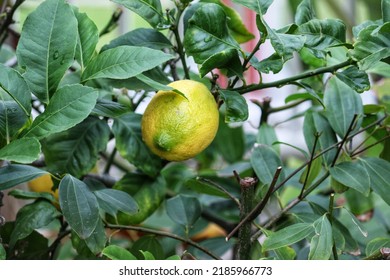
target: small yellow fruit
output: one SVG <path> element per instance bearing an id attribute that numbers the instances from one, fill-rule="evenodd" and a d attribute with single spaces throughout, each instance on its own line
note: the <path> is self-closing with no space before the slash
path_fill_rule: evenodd
<path id="1" fill-rule="evenodd" d="M 142 138 L 152 152 L 165 159 L 171 161 L 182 161 L 193 157 L 205 149 L 213 140 L 218 129 L 219 119 L 218 107 L 213 96 L 206 86 L 199 82 L 188 80 L 181 80 L 170 83 L 168 86 L 178 90 L 185 95 L 185 97 L 173 91 L 159 91 L 151 100 L 144 113 L 142 120 Z"/>
<path id="2" fill-rule="evenodd" d="M 52 191 L 53 183 L 52 179 L 50 174 L 45 174 L 33 180 L 31 180 L 28 184 L 28 186 L 31 191 L 38 192 L 47 192 L 53 194 L 57 201 L 58 199 L 58 189 L 55 190 L 55 192 Z"/>
<path id="3" fill-rule="evenodd" d="M 224 237 L 228 234 L 227 233 L 223 228 L 218 225 L 214 223 L 210 222 L 201 232 L 197 233 L 190 238 L 195 241 L 200 241 L 211 238 L 220 237 Z"/>

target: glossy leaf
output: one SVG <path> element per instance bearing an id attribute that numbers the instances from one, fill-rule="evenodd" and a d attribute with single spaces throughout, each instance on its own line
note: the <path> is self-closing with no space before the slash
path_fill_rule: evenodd
<path id="1" fill-rule="evenodd" d="M 305 139 L 305 140 L 309 150 L 312 151 L 315 142 L 316 134 L 319 133 L 319 136 L 317 144 L 315 153 L 318 151 L 324 150 L 329 147 L 337 143 L 337 138 L 334 132 L 326 119 L 321 113 L 309 111 L 305 115 L 303 130 Z M 331 164 L 336 154 L 336 150 L 332 149 L 323 155 L 324 160 L 326 164 Z"/>
<path id="2" fill-rule="evenodd" d="M 36 138 L 22 138 L 13 141 L 9 144 L 1 149 L 0 150 L 0 159 L 5 160 L 21 163 L 30 163 L 36 160 L 40 157 L 41 148 L 41 144 L 39 142 Z"/>
<path id="3" fill-rule="evenodd" d="M 102 52 L 120 46 L 130 46 L 145 47 L 157 50 L 161 50 L 165 48 L 172 48 L 172 44 L 167 37 L 160 32 L 156 30 L 148 28 L 137 28 L 116 38 L 106 45 L 102 47 Z"/>
<path id="4" fill-rule="evenodd" d="M 198 199 L 195 197 L 181 194 L 167 200 L 166 203 L 166 207 L 168 216 L 175 222 L 188 228 L 192 226 L 197 220 L 201 214 L 201 205 Z"/>
<path id="5" fill-rule="evenodd" d="M 11 142 L 13 138 L 19 134 L 19 130 L 27 123 L 28 119 L 26 114 L 19 105 L 8 96 L 0 90 L 0 147 L 4 146 L 10 142 Z"/>
<path id="6" fill-rule="evenodd" d="M 106 244 L 107 240 L 105 229 L 104 225 L 101 219 L 99 219 L 96 227 L 93 232 L 89 237 L 84 240 L 81 240 L 81 242 L 85 242 L 86 245 L 91 252 L 95 255 L 99 254 L 104 248 Z"/>
<path id="7" fill-rule="evenodd" d="M 41 139 L 50 135 L 56 133 L 69 129 L 82 121 L 89 115 L 96 103 L 98 95 L 95 89 L 79 85 L 72 85 L 68 86 L 65 86 L 59 89 L 54 95 L 50 103 L 46 108 L 46 110 L 35 119 L 29 129 L 24 135 L 24 137 L 34 137 Z"/>
<path id="8" fill-rule="evenodd" d="M 279 54 L 275 53 L 268 57 L 263 59 L 260 61 L 256 61 L 251 63 L 252 66 L 259 71 L 267 74 L 271 72 L 275 73 L 274 74 L 278 73 L 282 70 L 284 62 L 283 58 L 279 55 Z"/>
<path id="9" fill-rule="evenodd" d="M 148 22 L 151 26 L 155 28 L 159 26 L 164 20 L 161 4 L 159 0 L 112 0 L 112 1 L 125 7 L 131 10 L 136 13 Z"/>
<path id="10" fill-rule="evenodd" d="M 55 219 L 60 216 L 60 212 L 51 203 L 47 201 L 42 200 L 31 204 L 26 205 L 18 211 L 15 223 L 15 226 L 11 236 L 10 243 L 11 249 L 15 245 L 17 241 L 26 237 L 31 234 L 34 230 L 42 228 L 49 224 Z"/>
<path id="11" fill-rule="evenodd" d="M 43 102 L 48 103 L 50 98 L 56 90 L 62 78 L 67 70 L 73 63 L 77 41 L 77 21 L 71 7 L 63 0 L 49 0 L 43 2 L 38 8 L 29 15 L 24 23 L 17 49 L 18 64 L 26 71 L 24 77 L 33 93 Z"/>
<path id="12" fill-rule="evenodd" d="M 233 75 L 238 75 L 236 76 L 242 77 L 242 66 L 238 57 L 237 49 L 229 48 L 214 54 L 210 54 L 210 56 L 202 62 L 202 63 L 199 67 L 199 73 L 202 78 L 212 70 L 216 68 L 223 69 L 227 69 L 228 71 L 227 76 L 229 77 Z"/>
<path id="13" fill-rule="evenodd" d="M 327 19 L 321 20 L 317 19 L 313 19 L 309 21 L 300 25 L 295 33 L 304 35 L 306 39 L 305 44 L 306 47 L 320 51 L 326 51 L 330 47 L 339 45 L 344 43 L 346 39 L 346 29 L 345 25 L 341 20 L 333 19 Z"/>
<path id="14" fill-rule="evenodd" d="M 366 228 L 363 223 L 358 220 L 355 215 L 355 214 L 350 211 L 344 207 L 343 209 L 348 215 L 351 219 L 353 223 L 357 227 L 359 231 L 364 237 L 368 237 L 368 232 Z M 357 202 L 359 202 L 358 200 Z M 348 197 L 347 198 L 348 200 Z"/>
<path id="15" fill-rule="evenodd" d="M 369 175 L 365 167 L 361 161 L 356 161 L 354 162 L 342 162 L 329 169 L 331 176 L 336 180 L 342 184 L 358 191 L 364 195 L 368 197 L 370 190 L 370 186 L 371 184 Z"/>
<path id="16" fill-rule="evenodd" d="M 245 146 L 243 130 L 242 126 L 235 127 L 231 127 L 225 123 L 223 115 L 220 115 L 219 122 L 219 127 L 215 138 L 213 143 L 214 143 L 217 150 L 222 156 L 225 160 L 231 163 L 241 160 L 245 150 Z"/>
<path id="17" fill-rule="evenodd" d="M 267 11 L 270 5 L 272 4 L 273 0 L 233 0 L 233 2 L 244 6 L 256 12 L 257 14 L 262 15 L 266 14 Z"/>
<path id="18" fill-rule="evenodd" d="M 131 251 L 139 260 L 145 259 L 145 255 L 146 255 L 147 259 L 151 257 L 159 260 L 164 259 L 164 250 L 161 244 L 157 238 L 155 237 L 157 236 L 150 235 L 146 235 L 137 240 L 133 245 L 131 249 Z M 145 252 L 149 252 L 148 253 L 144 254 Z"/>
<path id="19" fill-rule="evenodd" d="M 45 199 L 49 201 L 54 203 L 57 202 L 53 195 L 54 194 L 52 194 L 48 192 L 43 192 L 27 191 L 19 189 L 13 189 L 7 194 L 14 197 L 18 199 L 24 199 L 28 200 L 35 199 Z"/>
<path id="20" fill-rule="evenodd" d="M 270 185 L 273 179 L 275 173 L 278 167 L 282 167 L 283 165 L 280 158 L 273 148 L 262 144 L 256 144 L 252 151 L 250 161 L 255 172 L 259 180 L 264 184 Z M 284 172 L 283 169 L 277 182 L 280 182 L 284 177 Z"/>
<path id="21" fill-rule="evenodd" d="M 311 0 L 303 0 L 298 6 L 296 11 L 295 18 L 295 23 L 299 25 L 303 24 L 311 20 L 316 18 L 316 14 L 315 10 L 313 6 L 313 1 Z"/>
<path id="22" fill-rule="evenodd" d="M 98 203 L 96 198 L 91 191 L 90 191 L 85 183 L 68 174 L 61 181 L 59 187 L 59 200 L 61 209 L 65 218 L 71 227 L 81 239 L 86 239 L 92 235 L 97 225 L 100 218 L 99 213 Z"/>
<path id="23" fill-rule="evenodd" d="M 342 81 L 351 88 L 359 93 L 361 93 L 370 89 L 370 82 L 367 73 L 358 69 L 356 66 L 351 66 L 340 72 L 336 73 L 337 78 Z"/>
<path id="24" fill-rule="evenodd" d="M 104 51 L 94 58 L 91 61 L 86 68 L 82 75 L 82 80 L 83 82 L 94 79 L 106 78 L 117 79 L 127 79 L 135 76 L 153 68 L 167 61 L 173 57 L 172 55 L 164 53 L 164 52 L 144 47 L 126 46 L 118 46 L 118 47 Z"/>
<path id="25" fill-rule="evenodd" d="M 247 120 L 248 116 L 249 116 L 248 107 L 247 103 L 245 98 L 236 92 L 234 91 L 221 90 L 220 93 L 220 97 L 224 102 L 226 110 L 225 115 L 225 121 L 226 123 L 235 122 L 241 122 Z"/>
<path id="26" fill-rule="evenodd" d="M 341 138 L 345 136 L 350 126 L 355 114 L 357 115 L 357 120 L 351 132 L 355 132 L 360 128 L 362 120 L 363 108 L 362 100 L 359 94 L 337 78 L 333 77 L 329 80 L 325 89 L 324 98 L 324 103 L 326 107 L 326 116 L 330 124 L 333 129 Z"/>
<path id="27" fill-rule="evenodd" d="M 272 45 L 275 50 L 276 54 L 282 58 L 284 63 L 285 62 L 293 57 L 293 53 L 299 51 L 303 48 L 305 41 L 305 37 L 301 35 L 289 34 L 282 33 L 275 30 L 268 26 L 268 24 L 264 21 L 263 23 L 266 29 L 268 34 L 268 38 L 270 39 Z"/>
<path id="28" fill-rule="evenodd" d="M 137 260 L 137 258 L 127 250 L 117 245 L 110 245 L 106 247 L 105 247 L 103 251 L 102 252 L 103 255 L 112 260 Z"/>
<path id="29" fill-rule="evenodd" d="M 238 43 L 233 38 L 229 33 L 227 26 L 227 18 L 223 8 L 216 4 L 210 3 L 206 3 L 199 7 L 188 21 L 188 25 L 184 39 L 184 46 L 188 55 L 193 56 L 196 63 L 201 64 L 214 55 L 232 49 L 240 50 Z M 228 59 L 228 60 L 219 61 L 220 64 L 224 63 L 225 65 L 231 59 L 231 55 L 224 57 Z"/>
<path id="30" fill-rule="evenodd" d="M 309 257 L 310 260 L 327 260 L 331 257 L 333 242 L 333 238 L 332 227 L 328 219 L 326 214 L 322 216 L 322 217 L 315 221 L 313 225 L 315 230 L 315 235 L 311 238 Z"/>
<path id="31" fill-rule="evenodd" d="M 117 102 L 112 101 L 107 99 L 97 99 L 96 106 L 93 108 L 92 113 L 98 116 L 101 116 L 111 118 L 115 118 L 129 112 L 129 108 L 128 107 Z"/>
<path id="32" fill-rule="evenodd" d="M 309 169 L 310 168 L 306 167 L 300 177 L 299 182 L 303 184 L 305 183 L 305 186 L 310 186 L 318 176 L 321 172 L 322 168 L 322 158 L 320 157 L 311 162 L 310 171 L 310 172 L 311 173 L 307 174 Z"/>
<path id="33" fill-rule="evenodd" d="M 313 225 L 309 223 L 298 223 L 288 226 L 269 235 L 263 244 L 263 250 L 265 251 L 269 250 L 273 250 L 287 246 L 291 245 L 311 235 L 314 231 Z"/>
<path id="34" fill-rule="evenodd" d="M 390 167 L 390 163 L 387 161 L 380 158 L 361 158 L 360 161 L 362 161 L 369 175 L 370 180 L 373 191 L 380 195 L 383 200 L 390 206 L 390 171 L 389 173 Z"/>
<path id="35" fill-rule="evenodd" d="M 26 82 L 22 76 L 18 72 L 12 68 L 0 64 L 0 88 L 10 96 L 20 107 L 26 115 L 26 116 L 30 116 L 31 110 L 31 93 L 29 88 Z"/>
<path id="36" fill-rule="evenodd" d="M 381 6 L 382 10 L 382 14 L 383 22 L 390 22 L 390 0 L 382 0 Z"/>
<path id="37" fill-rule="evenodd" d="M 390 238 L 381 237 L 377 237 L 369 242 L 367 245 L 366 250 L 366 256 L 369 256 L 377 252 L 382 248 L 390 248 Z"/>
<path id="38" fill-rule="evenodd" d="M 185 186 L 196 192 L 203 194 L 207 194 L 209 195 L 222 197 L 224 198 L 228 198 L 228 195 L 208 181 L 202 180 L 202 178 L 197 178 L 195 179 L 191 179 L 185 182 Z"/>
<path id="39" fill-rule="evenodd" d="M 57 133 L 45 139 L 43 143 L 43 150 L 45 157 L 45 161 L 49 170 L 53 173 L 68 173 L 78 178 L 88 173 L 95 165 L 101 151 L 105 151 L 109 138 L 110 130 L 106 122 L 94 117 L 89 117 L 77 125 L 63 132 Z"/>
<path id="40" fill-rule="evenodd" d="M 75 14 L 78 22 L 78 43 L 76 49 L 76 59 L 81 66 L 82 71 L 88 64 L 94 55 L 96 51 L 96 47 L 99 39 L 99 32 L 97 27 L 94 22 L 90 19 L 86 13 L 81 13 L 75 10 Z"/>
<path id="41" fill-rule="evenodd" d="M 278 154 L 280 149 L 278 145 L 274 146 L 273 144 L 279 141 L 278 140 L 275 130 L 275 128 L 271 126 L 267 123 L 262 123 L 259 128 L 257 135 L 256 140 L 257 143 L 266 145 L 272 147 Z"/>
<path id="42" fill-rule="evenodd" d="M 350 51 L 354 59 L 358 61 L 359 68 L 362 70 L 366 70 L 376 65 L 377 62 L 385 58 L 390 56 L 390 43 L 388 39 L 390 35 L 390 23 L 388 22 L 382 26 L 374 25 L 370 25 L 359 32 L 359 34 L 356 42 L 354 45 L 354 49 Z"/>
<path id="43" fill-rule="evenodd" d="M 119 190 L 113 189 L 100 189 L 102 190 L 97 190 L 93 192 L 97 198 L 99 205 L 99 207 L 112 216 L 116 216 L 119 210 L 120 211 L 127 214 L 135 214 L 138 210 L 138 206 L 136 202 L 130 195 L 125 192 Z"/>
<path id="44" fill-rule="evenodd" d="M 116 146 L 122 157 L 123 157 L 143 171 L 145 173 L 151 176 L 155 176 L 158 173 L 162 166 L 162 162 L 160 158 L 153 154 L 150 151 L 142 140 L 141 129 L 141 120 L 142 116 L 134 113 L 127 113 L 115 119 L 112 129 L 116 140 Z"/>
<path id="45" fill-rule="evenodd" d="M 41 176 L 49 172 L 27 165 L 10 164 L 0 168 L 0 190 L 4 190 L 15 186 Z"/>

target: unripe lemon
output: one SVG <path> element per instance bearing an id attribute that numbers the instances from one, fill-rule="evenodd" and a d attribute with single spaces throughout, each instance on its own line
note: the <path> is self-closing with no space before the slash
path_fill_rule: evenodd
<path id="1" fill-rule="evenodd" d="M 152 98 L 145 111 L 142 120 L 142 138 L 151 151 L 162 158 L 171 161 L 182 161 L 193 157 L 205 149 L 213 140 L 218 129 L 219 119 L 218 107 L 213 96 L 206 86 L 202 83 L 190 80 L 181 80 L 170 83 L 168 86 L 178 90 L 185 95 L 185 97 L 173 91 L 160 91 Z"/>
<path id="2" fill-rule="evenodd" d="M 57 188 L 55 192 L 52 191 L 53 183 L 52 179 L 50 174 L 45 174 L 33 180 L 31 180 L 28 184 L 28 186 L 31 191 L 38 192 L 47 192 L 53 194 L 57 201 L 58 199 L 58 190 Z"/>

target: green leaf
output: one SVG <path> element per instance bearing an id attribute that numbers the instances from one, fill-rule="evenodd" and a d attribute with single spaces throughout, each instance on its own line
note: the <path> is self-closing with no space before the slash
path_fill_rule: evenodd
<path id="1" fill-rule="evenodd" d="M 360 128 L 362 121 L 363 107 L 362 100 L 359 94 L 351 88 L 337 78 L 333 76 L 328 82 L 324 94 L 324 102 L 326 109 L 326 116 L 333 130 L 342 138 L 344 137 L 348 130 L 350 126 L 355 114 L 358 116 L 355 124 L 351 132 L 356 132 Z"/>
<path id="2" fill-rule="evenodd" d="M 225 123 L 223 115 L 220 115 L 219 122 L 219 126 L 218 131 L 213 143 L 214 143 L 217 150 L 222 156 L 224 159 L 230 163 L 233 163 L 239 160 L 241 160 L 245 151 L 245 145 L 243 127 L 241 126 L 235 127 L 231 127 Z"/>
<path id="3" fill-rule="evenodd" d="M 85 243 L 88 248 L 94 255 L 98 255 L 104 248 L 106 244 L 107 240 L 105 229 L 104 225 L 101 219 L 99 219 L 97 224 L 96 227 L 91 235 L 87 238 L 85 240 L 81 240 L 81 242 L 85 242 Z"/>
<path id="4" fill-rule="evenodd" d="M 88 64 L 94 55 L 96 51 L 96 47 L 99 40 L 99 33 L 98 29 L 93 20 L 90 19 L 86 13 L 81 13 L 75 10 L 75 14 L 78 22 L 78 42 L 75 55 L 76 59 L 81 66 L 82 71 Z"/>
<path id="5" fill-rule="evenodd" d="M 294 52 L 298 52 L 304 47 L 305 37 L 301 35 L 290 34 L 286 34 L 276 31 L 270 27 L 268 25 L 264 20 L 263 23 L 267 31 L 268 37 L 271 41 L 271 43 L 276 52 L 283 60 L 285 62 L 292 58 Z"/>
<path id="6" fill-rule="evenodd" d="M 92 111 L 92 115 L 93 114 L 100 116 L 111 118 L 115 118 L 120 116 L 130 111 L 128 107 L 117 102 L 112 101 L 107 99 L 97 99 L 96 105 Z"/>
<path id="7" fill-rule="evenodd" d="M 36 138 L 22 138 L 13 141 L 9 144 L 1 149 L 0 150 L 0 159 L 5 160 L 12 161 L 20 163 L 30 163 L 38 159 L 40 155 L 41 150 L 41 146 L 39 142 Z"/>
<path id="8" fill-rule="evenodd" d="M 56 133 L 69 129 L 82 121 L 89 115 L 96 103 L 98 95 L 95 89 L 76 84 L 74 85 L 64 86 L 55 93 L 50 103 L 46 108 L 46 110 L 35 119 L 29 129 L 24 135 L 24 137 L 34 137 L 41 139 L 50 135 Z"/>
<path id="9" fill-rule="evenodd" d="M 216 4 L 210 3 L 206 3 L 199 7 L 188 21 L 188 25 L 184 39 L 184 46 L 188 55 L 193 56 L 196 63 L 201 65 L 211 57 L 220 53 L 219 58 L 224 59 L 218 62 L 220 65 L 228 63 L 232 58 L 232 52 L 229 50 L 226 56 L 226 50 L 236 49 L 240 52 L 240 48 L 238 44 L 229 33 L 227 25 L 227 17 L 222 7 Z"/>
<path id="10" fill-rule="evenodd" d="M 154 177 L 160 170 L 162 166 L 162 160 L 151 152 L 142 140 L 141 129 L 141 120 L 142 116 L 134 113 L 128 113 L 115 119 L 112 129 L 116 142 L 116 146 L 121 156 L 126 159 L 147 174 Z"/>
<path id="11" fill-rule="evenodd" d="M 138 212 L 130 215 L 122 212 L 119 212 L 117 216 L 117 223 L 127 225 L 134 225 L 142 223 L 146 219 L 155 212 L 165 198 L 166 194 L 166 188 L 167 184 L 165 180 L 161 175 L 156 178 L 152 178 L 141 173 L 127 173 L 122 179 L 115 184 L 114 189 L 124 191 L 134 198 L 139 208 Z"/>
<path id="12" fill-rule="evenodd" d="M 371 182 L 370 183 L 370 178 L 365 166 L 361 161 L 355 161 L 353 162 L 342 162 L 329 169 L 331 176 L 337 181 L 344 185 L 354 189 L 358 191 L 367 197 L 369 195 Z"/>
<path id="13" fill-rule="evenodd" d="M 42 228 L 46 226 L 52 222 L 52 221 L 60 216 L 60 212 L 49 202 L 44 200 L 40 200 L 32 204 L 29 204 L 25 206 L 18 211 L 15 223 L 15 226 L 11 236 L 10 243 L 10 248 L 14 247 L 17 241 L 26 237 L 31 234 L 34 230 Z"/>
<path id="14" fill-rule="evenodd" d="M 255 147 L 253 148 L 250 160 L 253 168 L 256 174 L 260 181 L 264 184 L 270 185 L 274 177 L 276 170 L 283 165 L 280 158 L 274 149 L 266 145 L 260 144 L 255 144 Z M 284 173 L 283 169 L 279 177 L 277 182 L 283 181 Z"/>
<path id="15" fill-rule="evenodd" d="M 376 65 L 377 62 L 385 58 L 390 56 L 390 42 L 388 39 L 390 35 L 390 23 L 388 22 L 382 26 L 374 25 L 370 25 L 359 32 L 358 37 L 353 49 L 350 51 L 352 58 L 358 61 L 359 68 L 362 70 L 366 70 Z"/>
<path id="16" fill-rule="evenodd" d="M 367 73 L 358 69 L 356 66 L 351 66 L 340 72 L 336 73 L 337 78 L 344 82 L 347 85 L 359 93 L 361 93 L 370 89 L 370 82 Z"/>
<path id="17" fill-rule="evenodd" d="M 42 198 L 49 201 L 54 203 L 57 202 L 53 195 L 53 194 L 46 192 L 40 192 L 28 191 L 17 189 L 13 189 L 7 194 L 14 197 L 18 199 L 24 199 L 28 200 L 33 199 L 40 199 Z"/>
<path id="18" fill-rule="evenodd" d="M 45 161 L 50 172 L 62 174 L 68 173 L 78 178 L 88 173 L 95 165 L 98 159 L 100 152 L 105 151 L 109 139 L 110 131 L 109 127 L 105 121 L 95 117 L 89 117 L 82 122 L 66 131 L 55 134 L 50 136 L 43 141 L 43 152 L 45 156 Z"/>
<path id="19" fill-rule="evenodd" d="M 0 190 L 4 190 L 15 186 L 41 176 L 49 172 L 30 166 L 26 165 L 10 164 L 0 168 Z"/>
<path id="20" fill-rule="evenodd" d="M 265 15 L 270 5 L 272 4 L 273 0 L 233 0 L 233 2 L 244 6 L 254 11 L 259 15 Z"/>
<path id="21" fill-rule="evenodd" d="M 191 179 L 185 182 L 185 187 L 187 187 L 194 191 L 202 194 L 206 194 L 214 196 L 220 196 L 218 197 L 228 198 L 228 195 L 208 181 L 202 180 L 202 178 L 198 177 L 199 178 Z"/>
<path id="22" fill-rule="evenodd" d="M 274 143 L 278 142 L 278 139 L 275 130 L 275 128 L 271 126 L 267 123 L 262 123 L 259 128 L 257 135 L 256 140 L 257 143 L 266 145 L 272 147 L 278 154 L 279 152 L 279 147 L 277 146 L 273 146 Z"/>
<path id="23" fill-rule="evenodd" d="M 303 129 L 305 140 L 309 150 L 312 152 L 315 141 L 316 133 L 319 133 L 319 137 L 316 148 L 315 153 L 324 150 L 338 142 L 337 141 L 337 138 L 328 121 L 321 113 L 309 111 L 305 113 Z M 336 154 L 336 149 L 332 149 L 324 154 L 323 157 L 326 164 L 331 164 Z"/>
<path id="24" fill-rule="evenodd" d="M 19 130 L 25 126 L 28 120 L 28 118 L 25 113 L 19 105 L 8 96 L 0 90 L 0 147 L 1 147 L 9 143 L 13 138 L 19 134 Z"/>
<path id="25" fill-rule="evenodd" d="M 356 226 L 360 232 L 364 237 L 368 237 L 368 232 L 365 226 L 358 220 L 354 214 L 355 213 L 351 213 L 347 208 L 343 207 L 342 209 L 348 214 L 352 221 Z M 348 197 L 347 198 L 348 200 Z"/>
<path id="26" fill-rule="evenodd" d="M 381 5 L 382 13 L 383 23 L 390 22 L 390 0 L 382 0 Z"/>
<path id="27" fill-rule="evenodd" d="M 165 48 L 172 48 L 172 44 L 167 37 L 160 32 L 156 30 L 148 28 L 137 28 L 114 39 L 108 44 L 102 47 L 101 52 L 105 51 L 109 49 L 115 48 L 119 46 L 130 46 L 145 47 L 157 50 L 161 50 Z"/>
<path id="28" fill-rule="evenodd" d="M 311 20 L 316 18 L 316 15 L 312 0 L 302 0 L 300 4 L 298 5 L 295 16 L 295 22 L 298 26 L 299 25 L 303 24 Z"/>
<path id="29" fill-rule="evenodd" d="M 85 239 L 91 236 L 94 232 L 100 218 L 99 215 L 99 211 L 97 199 L 89 189 L 85 183 L 68 174 L 61 180 L 59 187 L 59 200 L 61 209 L 65 218 L 71 227 L 81 239 Z"/>
<path id="30" fill-rule="evenodd" d="M 291 245 L 311 235 L 314 231 L 313 225 L 308 223 L 298 223 L 288 226 L 276 232 L 269 235 L 265 240 L 263 244 L 263 251 L 273 250 L 287 246 Z"/>
<path id="31" fill-rule="evenodd" d="M 233 75 L 242 76 L 242 66 L 238 57 L 237 49 L 229 48 L 219 52 L 215 54 L 211 54 L 208 58 L 203 61 L 199 68 L 199 73 L 201 77 L 204 77 L 207 73 L 216 68 L 223 69 L 227 69 L 228 71 L 227 76 L 230 77 L 233 73 Z"/>
<path id="32" fill-rule="evenodd" d="M 332 227 L 328 219 L 326 213 L 322 217 L 315 221 L 313 225 L 315 230 L 315 235 L 311 238 L 309 257 L 310 260 L 327 260 L 331 257 L 333 242 L 333 238 Z"/>
<path id="33" fill-rule="evenodd" d="M 2 244 L 0 244 L 0 260 L 5 260 L 6 258 L 6 252 Z"/>
<path id="34" fill-rule="evenodd" d="M 309 169 L 310 168 L 306 167 L 300 177 L 299 182 L 303 184 L 305 181 L 306 179 L 306 183 L 305 186 L 310 186 L 314 181 L 320 173 L 322 169 L 322 158 L 320 157 L 311 162 L 310 172 L 308 176 L 307 173 Z"/>
<path id="35" fill-rule="evenodd" d="M 112 0 L 112 1 L 125 7 L 131 10 L 139 15 L 148 22 L 151 26 L 155 28 L 160 26 L 164 22 L 164 18 L 160 1 L 158 0 Z"/>
<path id="36" fill-rule="evenodd" d="M 185 94 L 178 90 L 166 85 L 154 80 L 143 74 L 140 74 L 135 77 L 144 83 L 148 85 L 152 88 L 156 90 L 172 91 L 180 95 L 188 100 L 188 99 L 185 95 Z"/>
<path id="37" fill-rule="evenodd" d="M 268 73 L 273 72 L 274 74 L 278 73 L 282 70 L 284 62 L 283 58 L 279 55 L 279 54 L 275 53 L 260 61 L 257 61 L 251 62 L 251 65 L 260 72 L 268 74 Z"/>
<path id="38" fill-rule="evenodd" d="M 137 260 L 137 258 L 127 250 L 119 246 L 115 245 L 110 245 L 105 248 L 104 249 L 102 252 L 103 255 L 112 260 Z"/>
<path id="39" fill-rule="evenodd" d="M 156 260 L 152 253 L 148 252 L 149 251 L 144 251 L 140 250 L 140 251 L 142 254 L 144 258 L 144 260 Z"/>
<path id="40" fill-rule="evenodd" d="M 313 19 L 300 25 L 296 31 L 297 34 L 301 34 L 305 36 L 305 46 L 311 49 L 319 51 L 326 51 L 329 47 L 337 46 L 344 43 L 346 39 L 346 29 L 345 24 L 341 20 L 335 19 L 327 19 L 321 20 L 317 19 Z"/>
<path id="41" fill-rule="evenodd" d="M 191 227 L 198 219 L 201 214 L 201 205 L 198 199 L 195 197 L 181 194 L 167 200 L 166 203 L 166 208 L 168 216 L 175 222 L 187 228 Z"/>
<path id="42" fill-rule="evenodd" d="M 91 61 L 82 74 L 82 82 L 94 79 L 106 78 L 117 79 L 126 79 L 135 76 L 153 68 L 167 61 L 173 57 L 172 55 L 164 53 L 164 52 L 143 47 L 127 46 L 118 46 L 118 47 L 104 51 L 94 58 Z"/>
<path id="43" fill-rule="evenodd" d="M 371 184 L 371 188 L 390 206 L 390 171 L 389 173 L 390 167 L 390 163 L 387 161 L 380 158 L 361 158 L 358 160 L 362 161 L 369 175 Z"/>
<path id="44" fill-rule="evenodd" d="M 138 206 L 136 201 L 126 192 L 114 189 L 100 189 L 102 190 L 97 190 L 93 192 L 97 198 L 99 205 L 99 207 L 112 216 L 116 216 L 119 210 L 120 211 L 127 214 L 135 214 L 138 210 Z"/>
<path id="45" fill-rule="evenodd" d="M 20 107 L 26 115 L 26 116 L 30 116 L 31 110 L 31 93 L 27 84 L 23 77 L 14 69 L 0 64 L 0 88 L 6 92 Z"/>
<path id="46" fill-rule="evenodd" d="M 158 260 L 160 260 L 164 259 L 164 250 L 161 244 L 157 238 L 155 237 L 157 236 L 150 235 L 146 235 L 137 240 L 133 245 L 131 249 L 131 251 L 139 260 L 145 259 L 145 255 L 144 252 L 149 252 L 145 254 L 148 257 L 152 256 L 152 258 L 154 258 Z"/>
<path id="47" fill-rule="evenodd" d="M 29 15 L 24 23 L 17 49 L 18 64 L 26 71 L 24 76 L 32 92 L 43 102 L 48 103 L 50 98 L 56 90 L 62 78 L 67 70 L 73 63 L 77 41 L 77 22 L 72 9 L 64 0 L 49 0 L 43 2 L 38 8 Z"/>
<path id="48" fill-rule="evenodd" d="M 226 123 L 235 122 L 241 122 L 247 120 L 249 115 L 248 108 L 248 106 L 245 98 L 236 92 L 235 91 L 221 90 L 219 91 L 221 99 L 224 101 L 226 109 L 225 116 L 225 121 Z"/>
<path id="49" fill-rule="evenodd" d="M 230 32 L 233 37 L 237 42 L 241 44 L 246 42 L 254 38 L 254 35 L 248 31 L 246 27 L 241 18 L 240 14 L 235 10 L 234 9 L 227 6 L 220 1 L 222 0 L 202 0 L 201 4 L 202 3 L 214 3 L 220 5 L 223 9 L 228 18 L 228 20 L 227 24 Z"/>
<path id="50" fill-rule="evenodd" d="M 379 251 L 379 249 L 384 248 L 390 248 L 390 238 L 382 237 L 377 237 L 369 242 L 366 247 L 366 256 L 369 256 Z"/>

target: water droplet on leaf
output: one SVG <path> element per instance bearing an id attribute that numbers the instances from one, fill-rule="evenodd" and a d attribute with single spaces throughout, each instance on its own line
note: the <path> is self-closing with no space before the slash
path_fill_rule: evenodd
<path id="1" fill-rule="evenodd" d="M 58 59 L 59 55 L 59 52 L 57 51 L 55 51 L 53 55 L 53 59 L 55 60 Z"/>

